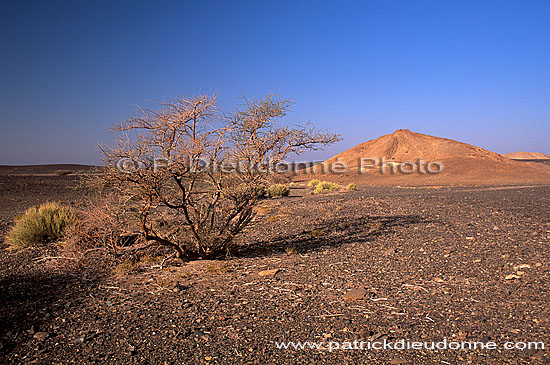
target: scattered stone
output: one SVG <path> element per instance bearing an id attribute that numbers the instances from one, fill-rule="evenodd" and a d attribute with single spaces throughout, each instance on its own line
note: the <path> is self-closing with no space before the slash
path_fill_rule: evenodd
<path id="1" fill-rule="evenodd" d="M 543 358 L 544 354 L 544 351 L 542 350 L 532 349 L 528 349 L 526 352 L 528 355 L 534 358 Z"/>
<path id="2" fill-rule="evenodd" d="M 261 271 L 257 274 L 260 276 L 274 276 L 281 270 L 278 268 L 274 269 L 273 269 Z"/>
<path id="3" fill-rule="evenodd" d="M 40 332 L 36 332 L 33 337 L 38 340 L 41 341 L 49 337 L 50 334 L 48 332 L 44 332 L 42 331 Z"/>
<path id="4" fill-rule="evenodd" d="M 394 248 L 390 248 L 386 249 L 383 253 L 383 255 L 387 256 L 394 255 L 396 253 L 396 249 Z"/>
<path id="5" fill-rule="evenodd" d="M 371 336 L 370 340 L 371 342 L 374 341 L 381 339 L 383 339 L 385 336 L 386 338 L 388 337 L 386 333 L 380 332 L 381 333 L 377 333 Z"/>
<path id="6" fill-rule="evenodd" d="M 521 264 L 513 267 L 514 270 L 525 269 L 529 269 L 532 267 L 528 264 Z"/>
<path id="7" fill-rule="evenodd" d="M 452 296 L 448 294 L 445 294 L 441 296 L 441 298 L 443 301 L 450 302 L 452 298 Z"/>
<path id="8" fill-rule="evenodd" d="M 210 356 L 206 356 L 205 359 L 207 361 L 211 361 L 212 359 L 212 357 Z"/>
<path id="9" fill-rule="evenodd" d="M 407 364 L 408 362 L 408 361 L 402 358 L 393 358 L 390 362 L 390 364 Z"/>
<path id="10" fill-rule="evenodd" d="M 445 281 L 441 278 L 437 277 L 438 278 L 434 278 L 433 282 L 434 281 L 438 283 L 441 283 Z"/>
<path id="11" fill-rule="evenodd" d="M 505 280 L 509 280 L 518 279 L 521 277 L 515 274 L 510 274 L 506 276 L 505 279 Z"/>
<path id="12" fill-rule="evenodd" d="M 346 301 L 356 300 L 360 300 L 364 298 L 367 294 L 367 290 L 364 288 L 353 288 L 344 295 L 343 298 Z"/>

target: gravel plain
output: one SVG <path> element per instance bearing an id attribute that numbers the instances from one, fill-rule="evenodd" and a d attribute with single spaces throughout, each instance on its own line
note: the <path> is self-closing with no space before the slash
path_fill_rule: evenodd
<path id="1" fill-rule="evenodd" d="M 263 200 L 252 226 L 238 238 L 239 248 L 229 259 L 181 263 L 173 261 L 162 262 L 162 252 L 154 252 L 131 265 L 95 254 L 77 265 L 48 257 L 56 255 L 49 249 L 0 252 L 0 363 L 131 363 L 150 364 L 251 363 L 351 363 L 410 364 L 550 363 L 548 349 L 505 350 L 500 347 L 506 342 L 541 341 L 550 346 L 549 296 L 550 270 L 550 186 L 389 187 L 360 186 L 357 191 L 312 196 L 309 189 L 299 184 L 288 198 Z M 30 206 L 46 200 L 63 200 L 75 203 L 82 199 L 83 192 L 75 188 L 76 177 L 0 177 L 3 204 L 0 211 L 2 233 L 6 232 L 15 217 Z M 472 341 L 495 342 L 500 348 L 493 350 L 405 350 L 329 349 L 329 343 L 395 341 L 403 339 L 414 341 Z M 276 343 L 292 341 L 323 343 L 319 349 L 278 349 Z"/>

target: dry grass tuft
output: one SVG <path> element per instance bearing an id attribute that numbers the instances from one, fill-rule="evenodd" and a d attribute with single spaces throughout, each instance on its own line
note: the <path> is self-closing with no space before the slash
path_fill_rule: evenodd
<path id="1" fill-rule="evenodd" d="M 290 190 L 286 185 L 282 184 L 274 184 L 265 189 L 265 191 L 266 195 L 270 197 L 280 197 L 287 196 L 290 194 Z"/>
<path id="2" fill-rule="evenodd" d="M 311 233 L 312 238 L 317 238 L 325 236 L 328 233 L 324 230 L 313 230 Z"/>
<path id="3" fill-rule="evenodd" d="M 76 223 L 76 218 L 72 209 L 55 202 L 49 202 L 36 207 L 29 208 L 24 214 L 17 219 L 15 225 L 6 236 L 6 243 L 13 249 L 28 247 L 39 246 L 58 241 L 64 238 L 66 233 L 67 229 Z"/>
<path id="4" fill-rule="evenodd" d="M 294 255 L 298 253 L 298 251 L 296 247 L 294 246 L 288 246 L 284 248 L 287 255 Z"/>
<path id="5" fill-rule="evenodd" d="M 336 183 L 326 181 L 322 181 L 317 184 L 314 191 L 314 194 L 319 194 L 327 192 L 334 192 L 339 190 L 340 186 Z"/>
<path id="6" fill-rule="evenodd" d="M 321 181 L 317 179 L 312 179 L 314 180 L 310 180 L 307 185 L 309 187 L 316 187 Z"/>
<path id="7" fill-rule="evenodd" d="M 350 191 L 354 191 L 357 190 L 357 185 L 355 183 L 351 183 L 346 186 L 346 190 Z"/>

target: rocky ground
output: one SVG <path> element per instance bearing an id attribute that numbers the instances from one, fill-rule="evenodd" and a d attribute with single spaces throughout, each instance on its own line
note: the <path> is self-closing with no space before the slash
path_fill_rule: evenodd
<path id="1" fill-rule="evenodd" d="M 80 265 L 66 264 L 64 259 L 49 259 L 56 254 L 46 250 L 0 251 L 0 363 L 177 363 L 381 363 L 446 364 L 469 363 L 550 363 L 549 350 L 339 350 L 329 351 L 328 342 L 401 340 L 422 341 L 493 341 L 499 346 L 509 341 L 543 341 L 550 347 L 549 294 L 550 280 L 550 186 L 433 188 L 359 187 L 358 191 L 312 196 L 304 186 L 297 186 L 290 197 L 263 201 L 253 226 L 239 238 L 240 250 L 231 258 L 222 261 L 164 262 L 153 253 L 137 264 L 102 261 L 98 255 Z M 83 194 L 74 188 L 73 176 L 0 178 L 2 233 L 6 231 L 14 215 L 22 213 L 26 207 L 43 200 L 80 200 Z M 275 342 L 306 341 L 324 343 L 320 349 L 278 349 Z"/>

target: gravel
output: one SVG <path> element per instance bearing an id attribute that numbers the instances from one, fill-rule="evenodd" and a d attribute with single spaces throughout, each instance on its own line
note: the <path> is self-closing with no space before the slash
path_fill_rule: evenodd
<path id="1" fill-rule="evenodd" d="M 253 225 L 238 238 L 239 250 L 228 260 L 202 260 L 186 263 L 167 261 L 162 271 L 157 261 L 147 261 L 125 272 L 98 254 L 79 267 L 63 264 L 63 260 L 42 260 L 50 250 L 0 251 L 0 345 L 0 362 L 83 363 L 93 362 L 170 364 L 189 363 L 383 363 L 544 363 L 550 361 L 548 350 L 334 350 L 327 349 L 329 341 L 442 341 L 493 341 L 499 345 L 509 341 L 543 341 L 550 346 L 549 299 L 550 187 L 465 187 L 411 188 L 359 186 L 357 191 L 310 196 L 308 188 L 297 186 L 287 198 L 263 200 Z M 42 198 L 76 200 L 71 179 L 57 185 L 54 196 L 27 196 L 20 202 L 15 195 L 2 208 L 1 217 L 12 217 L 22 211 L 25 204 Z M 278 349 L 275 343 L 286 341 L 324 342 L 323 349 Z M 35 191 L 36 186 L 26 180 L 26 188 Z M 24 189 L 13 188 L 12 196 Z M 12 220 L 6 218 L 5 231 Z"/>

